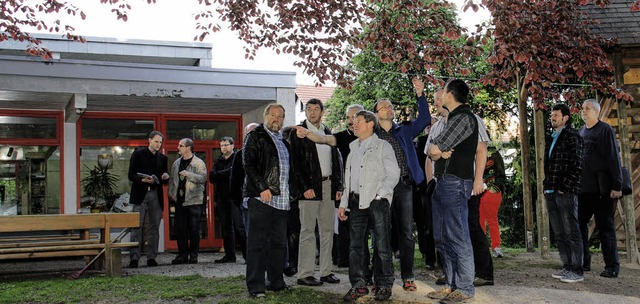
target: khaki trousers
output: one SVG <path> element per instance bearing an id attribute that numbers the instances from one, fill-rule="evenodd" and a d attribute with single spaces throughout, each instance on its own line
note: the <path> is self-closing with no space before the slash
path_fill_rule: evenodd
<path id="1" fill-rule="evenodd" d="M 299 249 L 298 272 L 298 278 L 302 279 L 314 275 L 316 247 L 315 229 L 317 220 L 320 240 L 320 253 L 319 264 L 320 276 L 326 276 L 332 273 L 332 254 L 335 214 L 334 197 L 331 197 L 331 179 L 322 182 L 322 194 L 323 200 L 299 200 L 301 229 L 300 234 Z"/>

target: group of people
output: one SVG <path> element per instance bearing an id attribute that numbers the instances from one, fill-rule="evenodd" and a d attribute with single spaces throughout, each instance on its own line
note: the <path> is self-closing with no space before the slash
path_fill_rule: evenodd
<path id="1" fill-rule="evenodd" d="M 240 246 L 246 265 L 246 286 L 251 297 L 265 297 L 265 290 L 278 291 L 288 289 L 283 277 L 297 275 L 297 284 L 308 286 L 341 283 L 332 272 L 332 265 L 348 266 L 351 287 L 343 299 L 352 302 L 372 291 L 376 300 L 384 301 L 391 297 L 394 278 L 393 255 L 398 252 L 403 290 L 415 291 L 413 221 L 418 222 L 419 246 L 429 270 L 440 264 L 444 274 L 435 283 L 445 286 L 427 295 L 444 303 L 461 303 L 473 298 L 476 286 L 493 285 L 493 264 L 491 255 L 502 256 L 497 216 L 504 189 L 504 164 L 498 152 L 488 153 L 489 136 L 481 118 L 473 113 L 468 105 L 469 88 L 463 80 L 452 79 L 434 93 L 434 106 L 441 119 L 433 124 L 422 81 L 416 78 L 413 82 L 419 113 L 413 121 L 396 124 L 393 104 L 388 100 L 379 100 L 369 112 L 360 105 L 350 105 L 347 110 L 348 129 L 334 134 L 321 122 L 325 107 L 320 100 L 310 99 L 305 106 L 306 121 L 284 129 L 285 108 L 275 103 L 265 106 L 262 124 L 252 123 L 246 126 L 242 149 L 233 153 L 234 139 L 222 137 L 220 147 L 222 154 L 214 163 L 208 179 L 215 184 L 216 212 L 220 215 L 225 255 L 215 263 L 234 263 L 236 243 Z M 598 103 L 587 100 L 583 106 L 583 117 L 587 125 L 579 133 L 571 129 L 569 109 L 560 103 L 553 108 L 551 121 L 554 132 L 548 141 L 545 156 L 545 191 L 551 223 L 563 263 L 563 271 L 553 275 L 565 282 L 582 281 L 582 271 L 590 269 L 587 222 L 595 213 L 607 266 L 601 276 L 616 277 L 619 271 L 613 216 L 613 199 L 620 197 L 620 170 L 615 135 L 609 126 L 597 119 Z M 172 264 L 197 263 L 202 205 L 207 172 L 205 163 L 193 154 L 194 143 L 190 138 L 181 139 L 178 148 L 180 156 L 168 170 L 166 157 L 159 152 L 164 136 L 155 130 L 149 136 L 149 147 L 135 151 L 131 157 L 129 178 L 132 182 L 131 199 L 133 210 L 141 213 L 141 227 L 146 213 L 149 218 L 149 236 L 146 250 L 148 266 L 157 266 L 158 230 L 162 212 L 162 184 L 169 184 L 168 197 L 176 206 L 175 226 L 179 252 Z M 131 251 L 130 267 L 138 267 L 140 248 Z M 141 241 L 140 228 L 132 233 L 132 241 Z M 490 247 L 485 232 L 488 223 L 491 240 Z M 371 258 L 368 243 L 370 236 L 374 250 Z M 425 131 L 429 133 L 415 143 L 414 139 Z M 591 192 L 595 189 L 602 189 L 596 196 Z M 319 276 L 314 276 L 318 264 Z"/>
<path id="2" fill-rule="evenodd" d="M 619 269 L 616 232 L 614 225 L 615 201 L 622 196 L 622 178 L 620 157 L 615 133 L 611 126 L 599 120 L 600 104 L 591 98 L 582 103 L 581 116 L 585 124 L 579 131 L 572 128 L 571 112 L 567 105 L 559 103 L 552 108 L 550 120 L 553 131 L 546 141 L 544 169 L 545 173 L 544 190 L 550 221 L 563 266 L 559 272 L 551 274 L 553 277 L 567 283 L 584 281 L 583 271 L 591 271 L 591 256 L 589 250 L 589 231 L 588 224 L 593 216 L 595 220 L 595 225 L 599 232 L 605 268 L 599 275 L 608 278 L 618 277 Z"/>

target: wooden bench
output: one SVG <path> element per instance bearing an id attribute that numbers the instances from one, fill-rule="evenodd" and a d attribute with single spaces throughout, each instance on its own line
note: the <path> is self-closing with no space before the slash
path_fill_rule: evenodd
<path id="1" fill-rule="evenodd" d="M 40 215 L 0 216 L 0 260 L 61 257 L 84 256 L 89 259 L 98 255 L 104 248 L 104 266 L 106 274 L 110 276 L 117 276 L 121 274 L 122 264 L 119 251 L 123 248 L 139 246 L 137 242 L 112 242 L 111 238 L 112 228 L 139 228 L 139 213 L 98 213 L 96 214 L 74 214 Z M 100 237 L 89 234 L 91 229 L 100 229 Z M 38 233 L 50 233 L 47 235 L 38 235 Z M 8 236 L 7 233 L 21 234 Z M 56 232 L 60 234 L 51 235 Z"/>

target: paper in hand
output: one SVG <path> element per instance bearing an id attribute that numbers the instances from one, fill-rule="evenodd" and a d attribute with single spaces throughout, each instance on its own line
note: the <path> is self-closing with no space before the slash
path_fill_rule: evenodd
<path id="1" fill-rule="evenodd" d="M 160 182 L 157 176 L 153 175 L 150 175 L 142 173 L 137 173 L 137 175 L 143 178 L 152 178 L 155 184 L 160 184 Z"/>

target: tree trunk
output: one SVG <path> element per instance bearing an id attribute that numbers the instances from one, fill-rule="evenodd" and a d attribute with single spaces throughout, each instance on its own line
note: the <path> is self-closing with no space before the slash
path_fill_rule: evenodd
<path id="1" fill-rule="evenodd" d="M 518 76 L 516 82 L 518 97 L 519 125 L 521 148 L 521 159 L 523 195 L 523 201 L 525 225 L 525 243 L 528 252 L 534 252 L 534 232 L 533 209 L 531 190 L 530 161 L 530 151 L 528 127 L 526 102 L 528 98 L 526 89 L 522 87 L 523 78 Z"/>
<path id="2" fill-rule="evenodd" d="M 537 192 L 536 208 L 538 235 L 538 245 L 542 259 L 549 259 L 549 249 L 550 251 L 549 223 L 548 212 L 543 190 L 543 182 L 545 177 L 544 172 L 545 135 L 544 111 L 539 109 L 534 111 L 534 127 L 536 162 L 536 174 Z"/>

